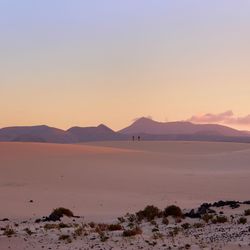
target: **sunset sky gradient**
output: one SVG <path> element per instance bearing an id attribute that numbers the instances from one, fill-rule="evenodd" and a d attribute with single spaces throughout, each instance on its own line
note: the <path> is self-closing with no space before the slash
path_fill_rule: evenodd
<path id="1" fill-rule="evenodd" d="M 191 120 L 195 116 L 202 116 L 207 113 L 220 114 L 233 111 L 231 123 L 227 120 L 217 121 L 240 129 L 250 129 L 250 117 L 242 122 L 239 118 L 248 117 L 250 110 L 250 1 L 238 0 L 211 0 L 207 1 L 193 0 L 178 1 L 140 0 L 75 1 L 61 0 L 44 0 L 40 1 L 28 0 L 1 0 L 0 5 L 0 106 L 1 110 L 0 127 L 19 125 L 45 124 L 62 128 L 67 128 L 73 125 L 85 126 L 103 123 L 117 130 L 131 123 L 134 118 L 149 115 L 160 121 Z"/>

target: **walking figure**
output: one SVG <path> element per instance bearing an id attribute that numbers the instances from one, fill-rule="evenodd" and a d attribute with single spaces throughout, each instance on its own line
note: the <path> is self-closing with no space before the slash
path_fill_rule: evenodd
<path id="1" fill-rule="evenodd" d="M 135 136 L 132 136 L 132 140 L 134 141 L 135 140 Z"/>
<path id="2" fill-rule="evenodd" d="M 139 142 L 141 138 L 139 137 L 141 136 L 138 136 L 138 140 Z"/>

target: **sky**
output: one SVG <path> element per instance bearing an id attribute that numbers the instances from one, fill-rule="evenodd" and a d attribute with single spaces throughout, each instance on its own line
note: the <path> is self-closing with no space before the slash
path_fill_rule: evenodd
<path id="1" fill-rule="evenodd" d="M 75 125 L 82 126 L 96 125 L 103 123 L 116 130 L 123 128 L 136 118 L 144 116 L 150 116 L 157 121 L 166 121 L 187 120 L 200 123 L 211 122 L 226 124 L 236 128 L 250 129 L 250 0 L 209 0 L 205 1 L 195 0 L 104 0 L 93 0 L 89 1 L 79 0 L 45 0 L 41 1 L 27 0 L 0 0 L 0 127 L 19 125 L 32 125 L 45 124 L 65 129 Z"/>

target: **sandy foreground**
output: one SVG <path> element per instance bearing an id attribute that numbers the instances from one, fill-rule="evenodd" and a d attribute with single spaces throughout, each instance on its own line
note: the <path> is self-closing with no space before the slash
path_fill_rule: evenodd
<path id="1" fill-rule="evenodd" d="M 233 143 L 183 142 L 101 142 L 75 145 L 44 144 L 32 143 L 0 143 L 0 220 L 7 217 L 10 221 L 0 222 L 0 227 L 17 224 L 18 236 L 9 238 L 0 234 L 0 249 L 49 249 L 90 249 L 90 241 L 93 249 L 141 249 L 166 249 L 171 244 L 173 249 L 175 244 L 177 249 L 183 246 L 188 235 L 182 233 L 179 240 L 183 244 L 171 243 L 167 238 L 165 243 L 153 245 L 146 243 L 141 238 L 144 234 L 134 239 L 122 239 L 124 246 L 108 241 L 97 246 L 100 242 L 99 238 L 93 240 L 89 239 L 77 240 L 69 244 L 61 244 L 55 245 L 58 240 L 58 232 L 52 233 L 39 232 L 41 244 L 37 244 L 39 239 L 34 236 L 27 237 L 21 233 L 27 227 L 35 229 L 34 220 L 50 214 L 53 208 L 66 207 L 73 211 L 75 215 L 85 216 L 74 220 L 77 224 L 87 223 L 91 221 L 111 223 L 116 223 L 118 216 L 122 216 L 128 213 L 134 213 L 148 205 L 152 204 L 162 209 L 169 205 L 174 204 L 186 209 L 195 208 L 205 202 L 212 202 L 220 200 L 250 200 L 249 193 L 250 167 L 250 145 Z M 214 249 L 239 249 L 250 249 L 250 235 L 247 234 L 249 224 L 239 225 L 234 221 L 236 233 L 239 229 L 244 231 L 242 242 L 238 238 L 234 242 L 224 243 L 224 239 L 217 240 Z M 201 234 L 206 235 L 226 226 L 232 228 L 232 224 L 226 223 L 223 225 L 214 225 L 201 229 L 193 229 L 192 235 L 201 230 Z M 185 243 L 190 245 L 192 249 L 200 249 L 203 244 L 204 248 L 211 249 L 212 243 L 199 244 L 194 241 Z M 246 208 L 245 205 L 235 210 L 225 207 L 225 211 L 230 210 L 230 215 L 241 216 Z M 143 224 L 143 232 L 152 231 L 151 225 Z M 121 241 L 120 232 L 112 233 L 112 238 Z M 152 237 L 147 232 L 144 237 Z M 19 226 L 22 221 L 27 222 Z M 45 226 L 43 222 L 39 227 Z M 175 225 L 175 221 L 169 224 Z M 249 241 L 245 240 L 248 235 Z M 74 223 L 71 218 L 70 223 Z M 134 244 L 138 241 L 138 245 Z"/>

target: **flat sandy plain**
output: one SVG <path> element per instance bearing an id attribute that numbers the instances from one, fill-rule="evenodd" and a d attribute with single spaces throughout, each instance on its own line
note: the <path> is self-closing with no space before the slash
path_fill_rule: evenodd
<path id="1" fill-rule="evenodd" d="M 151 204 L 155 205 L 162 209 L 171 204 L 175 204 L 185 208 L 191 208 L 198 207 L 201 203 L 222 200 L 249 200 L 250 160 L 250 144 L 229 143 L 193 142 L 134 142 L 100 142 L 70 145 L 29 143 L 0 143 L 0 218 L 8 218 L 13 221 L 29 220 L 49 215 L 53 208 L 64 207 L 71 209 L 77 215 L 84 216 L 85 221 L 109 222 L 129 212 L 133 213 Z M 0 238 L 0 249 L 10 246 L 14 249 L 23 249 L 18 241 L 24 241 L 18 238 Z M 34 241 L 28 249 L 39 249 Z M 68 245 L 57 249 L 71 249 Z M 88 244 L 83 248 L 79 247 L 73 249 L 88 249 Z M 125 244 L 125 249 L 137 249 L 132 247 L 127 248 Z M 228 248 L 224 249 L 239 249 L 237 248 Z"/>
<path id="2" fill-rule="evenodd" d="M 83 215 L 88 219 L 106 219 L 113 218 L 128 212 L 134 212 L 150 204 L 163 208 L 170 204 L 176 204 L 187 208 L 197 206 L 204 202 L 223 200 L 249 200 L 250 160 L 250 144 L 198 142 L 142 142 L 104 142 L 75 145 L 44 144 L 28 143 L 0 143 L 0 198 L 1 202 L 0 211 L 1 217 L 15 218 L 47 215 L 54 207 L 63 206 L 72 209 L 76 214 Z"/>

